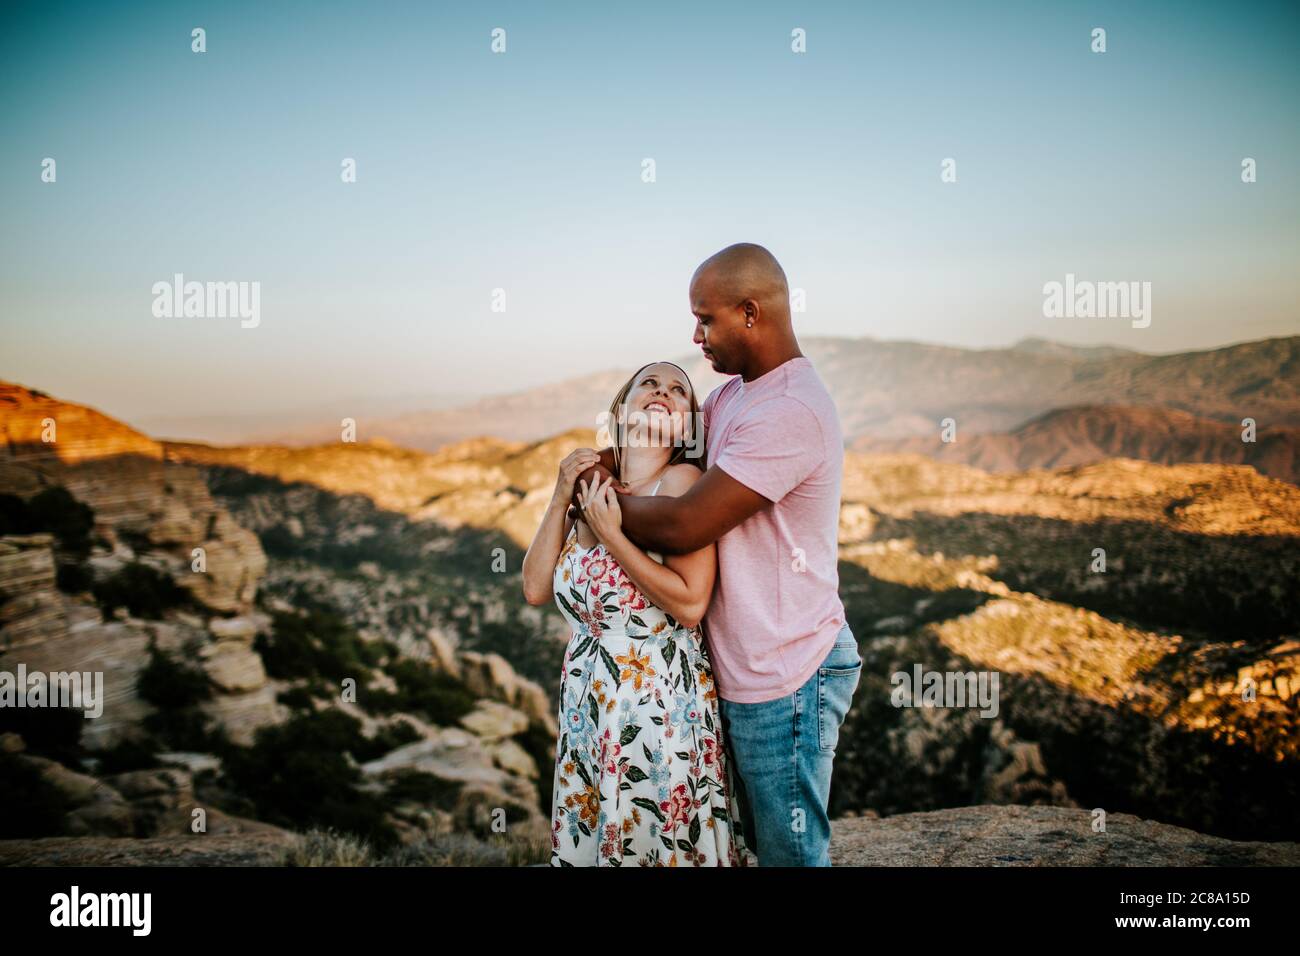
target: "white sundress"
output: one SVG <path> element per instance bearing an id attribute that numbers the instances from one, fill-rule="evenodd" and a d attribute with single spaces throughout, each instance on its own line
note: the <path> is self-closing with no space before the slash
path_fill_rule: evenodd
<path id="1" fill-rule="evenodd" d="M 578 544 L 576 523 L 557 560 L 553 581 L 556 603 L 573 630 L 565 655 L 560 689 L 559 730 L 552 807 L 552 866 L 733 866 L 753 863 L 731 814 L 728 794 L 732 792 L 711 666 L 700 627 L 686 628 L 648 601 L 601 543 L 586 549 Z"/>

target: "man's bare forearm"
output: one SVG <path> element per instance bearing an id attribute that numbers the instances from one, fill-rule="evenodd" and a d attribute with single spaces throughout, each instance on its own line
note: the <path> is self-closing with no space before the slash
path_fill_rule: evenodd
<path id="1" fill-rule="evenodd" d="M 689 554 L 717 541 L 730 530 L 770 504 L 761 494 L 738 482 L 715 464 L 680 497 L 668 495 L 636 496 L 620 494 L 623 533 L 642 549 L 675 555 Z M 592 480 L 599 465 L 584 473 L 580 481 Z M 575 491 L 573 505 L 580 507 L 580 488 Z M 608 469 L 603 469 L 605 477 L 609 475 Z"/>
<path id="2" fill-rule="evenodd" d="M 622 516 L 622 527 L 625 535 L 644 550 L 677 555 L 689 553 L 704 545 L 689 541 L 689 529 L 682 513 L 682 498 L 667 496 L 641 496 L 621 495 L 618 500 Z"/>

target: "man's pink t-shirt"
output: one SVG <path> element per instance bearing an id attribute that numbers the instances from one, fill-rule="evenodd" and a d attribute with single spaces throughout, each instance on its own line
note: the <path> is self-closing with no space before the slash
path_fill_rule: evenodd
<path id="1" fill-rule="evenodd" d="M 707 465 L 717 467 L 772 502 L 718 539 L 718 577 L 704 623 L 720 697 L 736 703 L 759 703 L 791 694 L 809 679 L 828 654 L 846 620 L 838 592 L 837 545 L 843 458 L 841 430 L 835 405 L 808 357 L 799 356 L 748 382 L 736 375 L 710 393 L 701 409 L 706 438 Z"/>

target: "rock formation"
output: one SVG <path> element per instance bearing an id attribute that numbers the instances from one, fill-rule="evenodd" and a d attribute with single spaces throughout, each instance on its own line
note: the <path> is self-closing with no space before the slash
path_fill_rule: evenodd
<path id="1" fill-rule="evenodd" d="M 1045 806 L 1011 806 L 985 805 L 884 817 L 847 817 L 832 822 L 832 865 L 836 866 L 1300 866 L 1300 844 L 1231 841 L 1125 814 L 1108 814 L 1104 833 L 1092 830 L 1093 815 L 1087 810 Z"/>

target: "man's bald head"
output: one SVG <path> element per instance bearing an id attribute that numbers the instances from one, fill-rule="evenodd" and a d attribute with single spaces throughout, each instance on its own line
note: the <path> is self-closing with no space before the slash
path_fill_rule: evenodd
<path id="1" fill-rule="evenodd" d="M 729 374 L 750 375 L 800 353 L 792 330 L 788 283 L 784 272 L 774 256 L 764 247 L 750 243 L 740 243 L 728 247 L 708 258 L 696 270 L 690 285 L 691 309 L 697 320 L 693 339 L 715 370 Z"/>
<path id="2" fill-rule="evenodd" d="M 748 299 L 754 299 L 771 318 L 789 318 L 789 289 L 784 271 L 774 256 L 764 247 L 751 243 L 738 243 L 727 247 L 706 259 L 697 269 L 692 280 L 692 286 L 707 282 L 711 292 L 737 302 Z"/>

